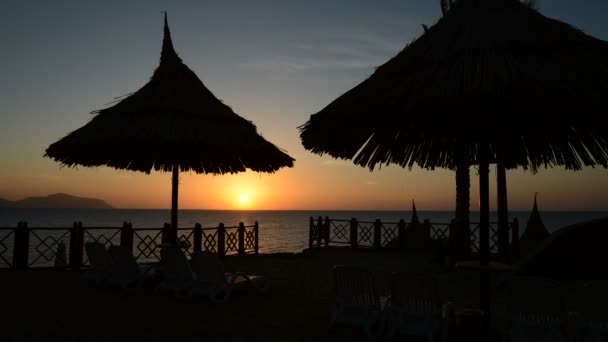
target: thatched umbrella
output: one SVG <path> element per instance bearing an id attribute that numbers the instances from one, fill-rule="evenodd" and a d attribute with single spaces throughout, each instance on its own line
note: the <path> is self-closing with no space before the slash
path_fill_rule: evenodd
<path id="1" fill-rule="evenodd" d="M 509 168 L 520 167 L 536 172 L 540 167 L 558 165 L 575 170 L 592 165 L 608 166 L 608 132 L 599 123 L 606 111 L 605 97 L 608 92 L 608 44 L 562 22 L 545 17 L 535 10 L 516 0 L 460 0 L 453 3 L 448 13 L 393 58 L 376 70 L 372 76 L 335 100 L 300 127 L 303 146 L 318 155 L 326 153 L 336 158 L 352 159 L 355 164 L 372 169 L 378 164 L 394 164 L 410 168 L 416 164 L 424 168 L 433 169 L 437 167 L 454 169 L 461 162 L 479 164 L 480 190 L 480 259 L 482 268 L 487 268 L 489 257 L 489 163 L 498 162 Z M 482 309 L 489 314 L 488 279 L 484 274 L 480 296 Z"/>
<path id="2" fill-rule="evenodd" d="M 174 50 L 165 13 L 164 34 L 160 63 L 149 82 L 140 89 L 109 108 L 100 110 L 90 122 L 49 146 L 46 152 L 47 156 L 67 166 L 105 166 L 148 173 L 152 170 L 172 172 L 172 232 L 168 242 L 175 242 L 177 235 L 177 196 L 179 171 L 193 171 L 197 173 L 214 174 L 237 173 L 250 169 L 254 171 L 271 173 L 285 166 L 292 167 L 294 159 L 259 135 L 254 124 L 234 113 L 232 109 L 216 98 L 190 69 L 183 63 Z"/>

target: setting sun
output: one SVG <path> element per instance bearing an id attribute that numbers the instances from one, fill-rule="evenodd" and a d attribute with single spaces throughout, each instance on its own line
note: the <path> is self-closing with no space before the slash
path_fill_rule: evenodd
<path id="1" fill-rule="evenodd" d="M 223 198 L 223 202 L 219 208 L 226 209 L 251 210 L 259 210 L 261 206 L 268 206 L 267 190 L 266 189 L 268 181 L 270 181 L 270 177 L 265 177 L 261 179 L 259 174 L 250 172 L 237 175 L 227 175 L 217 179 L 223 189 L 217 196 Z"/>
<path id="2" fill-rule="evenodd" d="M 254 200 L 253 199 L 250 192 L 239 192 L 236 198 L 236 206 L 241 209 L 251 209 L 251 208 L 254 204 L 252 200 Z"/>

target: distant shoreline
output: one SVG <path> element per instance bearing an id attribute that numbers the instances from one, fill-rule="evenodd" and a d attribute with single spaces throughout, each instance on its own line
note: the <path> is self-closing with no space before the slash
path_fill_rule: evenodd
<path id="1" fill-rule="evenodd" d="M 4 208 L 13 209 L 17 208 L 30 209 L 115 209 L 102 199 L 80 197 L 62 193 L 57 193 L 46 196 L 34 197 L 28 197 L 20 200 L 12 201 L 0 198 L 0 208 Z"/>

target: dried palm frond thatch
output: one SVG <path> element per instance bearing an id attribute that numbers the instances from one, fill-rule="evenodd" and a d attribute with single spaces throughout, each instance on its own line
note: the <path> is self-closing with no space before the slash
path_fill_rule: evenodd
<path id="1" fill-rule="evenodd" d="M 165 18 L 164 37 L 159 67 L 155 71 L 150 81 L 140 89 L 109 108 L 100 110 L 90 122 L 48 147 L 45 155 L 67 166 L 106 166 L 149 173 L 152 169 L 171 172 L 176 165 L 182 171 L 192 170 L 197 173 L 221 174 L 242 172 L 247 168 L 257 172 L 273 172 L 284 166 L 293 166 L 294 159 L 259 135 L 254 124 L 234 113 L 232 109 L 218 100 L 180 59 L 173 48 L 169 29 Z"/>
<path id="2" fill-rule="evenodd" d="M 372 76 L 328 105 L 300 127 L 302 144 L 317 155 L 326 153 L 336 158 L 351 159 L 357 164 L 372 169 L 378 164 L 395 164 L 410 168 L 415 164 L 428 168 L 440 167 L 455 168 L 459 148 L 464 150 L 465 160 L 478 161 L 480 144 L 488 147 L 491 161 L 501 160 L 508 167 L 520 166 L 535 172 L 539 167 L 559 165 L 576 170 L 592 165 L 608 166 L 608 135 L 600 121 L 607 108 L 605 97 L 608 92 L 608 43 L 590 36 L 567 24 L 547 17 L 517 0 L 460 0 L 452 2 L 450 10 L 424 34 L 375 71 Z"/>

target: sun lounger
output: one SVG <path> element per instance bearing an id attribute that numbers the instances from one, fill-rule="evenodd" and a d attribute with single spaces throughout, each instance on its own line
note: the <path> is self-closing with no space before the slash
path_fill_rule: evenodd
<path id="1" fill-rule="evenodd" d="M 208 296 L 213 301 L 227 301 L 230 297 L 231 292 L 236 288 L 251 287 L 261 292 L 266 292 L 269 288 L 269 283 L 266 277 L 239 272 L 233 273 L 229 273 L 225 272 L 224 265 L 217 255 L 209 253 L 194 253 L 191 258 L 190 265 L 196 277 L 197 285 L 193 290 Z"/>
<path id="2" fill-rule="evenodd" d="M 391 280 L 391 294 L 388 301 L 386 310 L 387 324 L 387 335 L 392 336 L 399 334 L 403 334 L 426 337 L 429 342 L 435 341 L 438 337 L 441 341 L 446 341 L 448 329 L 448 318 L 449 304 L 444 304 L 440 298 L 436 279 L 427 275 L 400 272 L 392 275 Z"/>
<path id="3" fill-rule="evenodd" d="M 127 248 L 120 246 L 110 246 L 107 250 L 103 244 L 96 242 L 86 242 L 85 248 L 90 264 L 90 268 L 83 274 L 82 278 L 86 280 L 92 281 L 101 286 L 119 286 L 123 288 L 133 285 L 140 287 L 146 278 L 155 274 L 157 272 L 151 267 L 145 267 L 138 265 L 132 254 Z"/>
<path id="4" fill-rule="evenodd" d="M 332 309 L 330 324 L 330 328 L 339 323 L 360 327 L 366 333 L 368 337 L 374 337 L 380 334 L 382 326 L 382 307 L 381 300 L 376 291 L 374 278 L 372 273 L 366 269 L 354 266 L 335 266 L 333 272 L 335 296 L 335 300 Z"/>
<path id="5" fill-rule="evenodd" d="M 507 301 L 506 324 L 506 341 L 567 341 L 566 332 L 567 314 L 563 287 L 558 283 L 549 279 L 537 277 L 513 277 L 507 285 L 509 293 Z"/>

